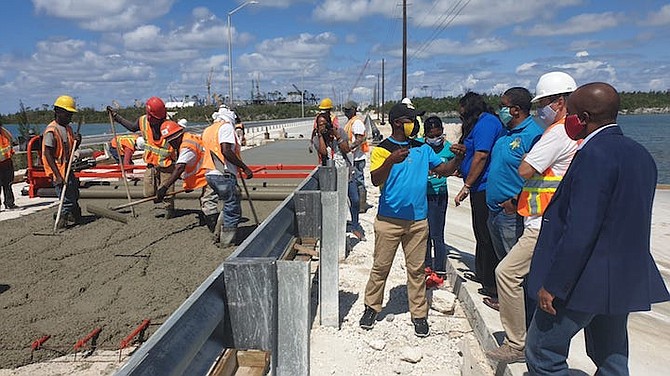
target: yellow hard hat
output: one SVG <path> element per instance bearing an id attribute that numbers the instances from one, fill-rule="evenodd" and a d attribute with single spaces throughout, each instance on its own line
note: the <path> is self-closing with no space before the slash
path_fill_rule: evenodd
<path id="1" fill-rule="evenodd" d="M 67 111 L 77 113 L 75 101 L 73 97 L 66 95 L 62 95 L 58 97 L 54 103 L 54 107 L 59 107 Z"/>
<path id="2" fill-rule="evenodd" d="M 321 110 L 328 110 L 333 108 L 333 104 L 331 99 L 329 98 L 324 98 L 320 103 L 318 108 Z"/>

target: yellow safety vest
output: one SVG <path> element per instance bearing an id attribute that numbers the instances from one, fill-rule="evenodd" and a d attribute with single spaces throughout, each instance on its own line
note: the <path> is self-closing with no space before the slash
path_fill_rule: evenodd
<path id="1" fill-rule="evenodd" d="M 207 185 L 207 182 L 205 178 L 205 173 L 207 170 L 202 167 L 203 163 L 204 149 L 202 138 L 200 136 L 186 132 L 183 136 L 182 142 L 180 148 L 186 148 L 192 151 L 196 156 L 196 163 L 187 164 L 182 175 L 184 189 L 194 189 L 203 187 Z"/>
<path id="2" fill-rule="evenodd" d="M 118 145 L 121 145 L 121 150 L 126 149 L 135 150 L 136 141 L 139 136 L 135 134 L 131 134 L 129 135 L 124 135 L 118 136 L 110 141 L 110 146 L 113 148 L 119 149 Z"/>
<path id="3" fill-rule="evenodd" d="M 14 152 L 12 145 L 12 141 L 13 139 L 11 133 L 3 127 L 0 127 L 0 162 L 4 162 L 6 160 L 11 159 Z"/>
<path id="4" fill-rule="evenodd" d="M 146 115 L 142 115 L 139 120 L 140 130 L 145 140 L 144 153 L 144 160 L 146 164 L 150 164 L 159 167 L 170 167 L 175 159 L 175 153 L 173 149 L 167 141 L 161 139 L 157 142 L 154 140 L 153 133 Z"/>

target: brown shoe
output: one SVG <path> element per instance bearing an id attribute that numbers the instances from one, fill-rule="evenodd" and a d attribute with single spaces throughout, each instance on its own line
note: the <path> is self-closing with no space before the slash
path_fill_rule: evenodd
<path id="1" fill-rule="evenodd" d="M 501 362 L 506 363 L 510 363 L 525 362 L 525 356 L 523 350 L 518 350 L 513 348 L 505 341 L 501 346 L 491 351 L 486 351 L 486 355 L 491 359 Z"/>

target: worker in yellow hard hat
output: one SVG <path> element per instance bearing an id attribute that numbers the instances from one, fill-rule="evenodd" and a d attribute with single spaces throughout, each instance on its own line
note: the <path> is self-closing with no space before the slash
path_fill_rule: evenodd
<path id="1" fill-rule="evenodd" d="M 317 134 L 317 130 L 318 126 L 317 121 L 319 115 L 325 113 L 330 117 L 333 128 L 339 128 L 339 121 L 337 116 L 331 112 L 333 105 L 331 98 L 326 97 L 320 101 L 320 103 L 318 107 L 319 111 L 314 119 L 313 130 L 312 134 L 310 139 L 313 139 Z M 311 143 L 309 147 L 310 154 L 313 150 Z"/>
<path id="2" fill-rule="evenodd" d="M 72 131 L 70 124 L 73 114 L 77 112 L 74 97 L 63 95 L 58 97 L 54 103 L 54 120 L 46 128 L 43 134 L 42 151 L 42 161 L 46 175 L 50 177 L 58 198 L 65 190 L 59 221 L 56 226 L 60 229 L 65 228 L 69 222 L 81 223 L 81 209 L 78 204 L 79 194 L 79 182 L 72 171 L 66 176 L 67 166 L 72 153 L 72 148 L 77 148 L 81 141 L 81 135 Z"/>

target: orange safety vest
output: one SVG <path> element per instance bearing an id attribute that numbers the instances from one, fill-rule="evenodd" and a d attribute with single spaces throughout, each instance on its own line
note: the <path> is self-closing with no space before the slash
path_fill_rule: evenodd
<path id="1" fill-rule="evenodd" d="M 0 127 L 0 162 L 4 162 L 6 160 L 10 159 L 14 153 L 13 147 L 12 146 L 12 142 L 13 138 L 10 132 L 3 127 Z"/>
<path id="2" fill-rule="evenodd" d="M 55 141 L 54 155 L 55 163 L 62 177 L 65 179 L 65 175 L 69 158 L 69 155 L 65 149 L 63 140 L 57 128 L 58 125 L 54 119 L 46 128 L 44 132 L 44 136 L 49 132 L 53 133 Z M 44 167 L 46 175 L 53 178 L 55 174 L 48 163 L 46 157 L 46 145 L 43 141 L 42 146 L 42 163 Z M 74 146 L 75 138 L 71 128 L 68 124 L 66 127 L 68 138 L 67 142 L 70 149 Z"/>
<path id="3" fill-rule="evenodd" d="M 525 217 L 542 215 L 547 206 L 551 200 L 563 177 L 555 175 L 549 166 L 542 174 L 535 174 L 525 181 L 525 182 L 518 200 L 517 214 Z M 557 125 L 564 123 L 564 118 L 545 129 L 545 133 Z"/>
<path id="4" fill-rule="evenodd" d="M 146 115 L 142 115 L 139 120 L 140 130 L 145 140 L 144 155 L 144 160 L 146 164 L 151 164 L 158 167 L 170 167 L 175 159 L 175 153 L 173 149 L 167 141 L 159 139 L 159 141 L 154 141 L 153 133 Z"/>
<path id="5" fill-rule="evenodd" d="M 181 149 L 185 148 L 191 150 L 196 156 L 195 163 L 187 164 L 182 175 L 184 189 L 195 189 L 204 187 L 208 184 L 205 178 L 205 173 L 207 170 L 202 167 L 204 152 L 204 146 L 202 138 L 195 134 L 184 132 L 180 148 Z"/>
<path id="6" fill-rule="evenodd" d="M 218 141 L 218 136 L 220 127 L 229 123 L 218 121 L 206 128 L 203 132 L 202 139 L 205 150 L 202 167 L 206 170 L 215 170 L 216 168 L 211 155 L 212 152 L 218 156 L 221 161 L 225 163 L 225 159 Z M 240 158 L 239 147 L 237 147 L 236 155 Z M 236 137 L 236 144 L 239 146 L 239 142 Z"/>
<path id="7" fill-rule="evenodd" d="M 118 149 L 118 145 L 121 145 L 122 149 L 126 149 L 135 150 L 136 141 L 139 136 L 135 134 L 130 134 L 128 135 L 124 135 L 118 136 L 110 141 L 110 146 L 113 148 Z"/>
<path id="8" fill-rule="evenodd" d="M 349 119 L 345 126 L 345 130 L 351 142 L 355 142 L 355 138 L 353 134 L 353 123 L 357 120 L 361 120 L 356 116 L 354 116 L 350 119 Z M 369 145 L 367 141 L 367 135 L 365 131 L 364 134 L 365 140 L 359 146 L 361 151 L 365 153 L 369 152 Z"/>

